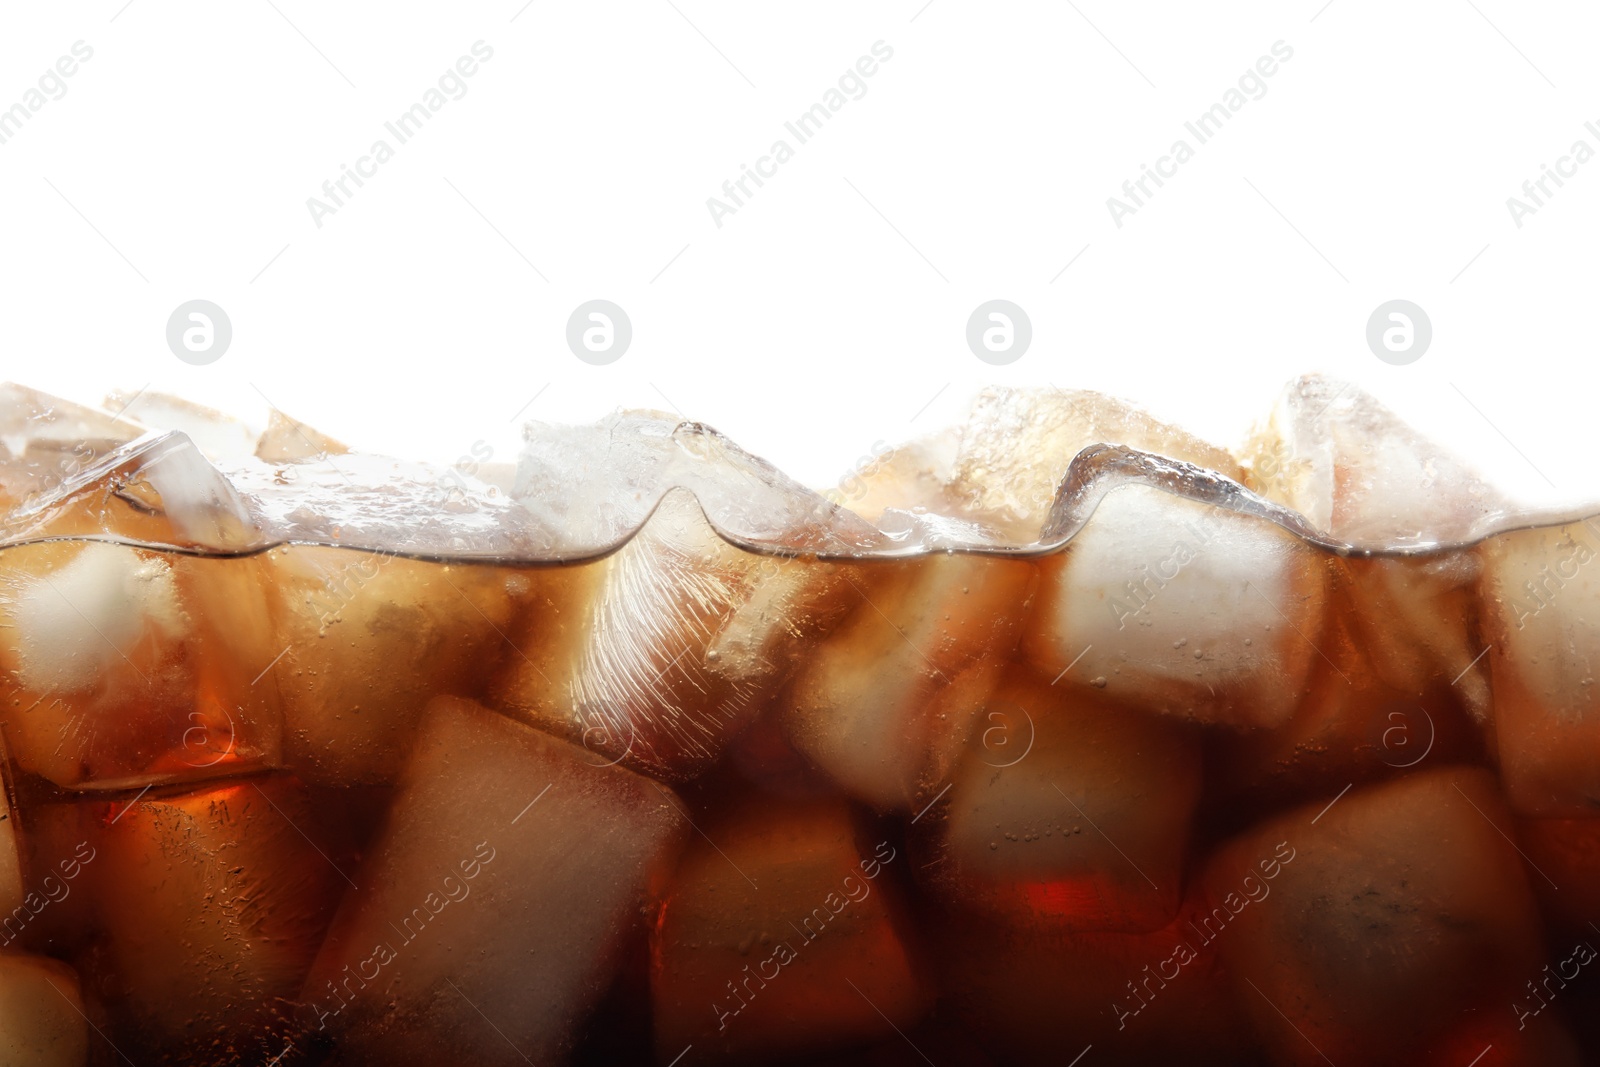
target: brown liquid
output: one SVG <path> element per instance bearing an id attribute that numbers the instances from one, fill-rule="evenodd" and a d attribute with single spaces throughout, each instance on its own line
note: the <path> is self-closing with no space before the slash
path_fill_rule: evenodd
<path id="1" fill-rule="evenodd" d="M 752 555 L 666 514 L 614 555 L 569 567 L 448 563 L 302 544 L 226 559 L 67 540 L 0 549 L 4 737 L 24 900 L 0 925 L 3 947 L 55 958 L 76 971 L 92 1062 L 177 1063 L 941 1063 L 1472 1063 L 1569 1063 L 1600 1055 L 1593 1017 L 1600 903 L 1600 713 L 1587 668 L 1600 619 L 1587 527 L 1507 533 L 1473 547 L 1399 559 L 1339 557 L 1259 519 L 1198 512 L 1149 558 L 1125 567 L 1109 534 L 1033 560 L 957 554 L 861 563 Z"/>

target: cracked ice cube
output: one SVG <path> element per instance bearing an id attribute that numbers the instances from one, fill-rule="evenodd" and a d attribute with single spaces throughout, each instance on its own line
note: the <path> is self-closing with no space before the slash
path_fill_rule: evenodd
<path id="1" fill-rule="evenodd" d="M 506 673 L 494 686 L 495 702 L 518 716 L 593 749 L 598 754 L 662 777 L 688 779 L 708 766 L 757 713 L 793 657 L 797 642 L 838 614 L 849 594 L 839 569 L 813 561 L 766 556 L 731 546 L 711 530 L 693 497 L 673 491 L 638 534 L 608 558 L 550 578 L 535 596 L 544 603 L 526 614 L 529 622 L 516 641 L 527 654 L 506 659 Z"/>

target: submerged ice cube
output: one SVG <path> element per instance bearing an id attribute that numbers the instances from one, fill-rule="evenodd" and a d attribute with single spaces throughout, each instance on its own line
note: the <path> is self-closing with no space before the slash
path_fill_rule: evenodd
<path id="1" fill-rule="evenodd" d="M 1519 1027 L 1517 1009 L 1528 998 L 1522 982 L 1537 976 L 1545 961 L 1535 901 L 1509 833 L 1511 819 L 1489 773 L 1473 768 L 1440 768 L 1317 802 L 1267 820 L 1229 843 L 1212 858 L 1204 875 L 1209 935 L 1216 940 L 1238 1001 L 1274 1063 L 1456 1064 L 1496 1044 L 1503 1063 L 1576 1063 L 1570 1036 L 1553 1017 L 1537 1027 Z"/>
<path id="2" fill-rule="evenodd" d="M 1590 816 L 1600 809 L 1600 761 L 1594 757 L 1600 742 L 1600 687 L 1595 684 L 1600 658 L 1600 524 L 1594 521 L 1503 534 L 1480 547 L 1484 562 L 1482 599 L 1486 625 L 1484 634 L 1491 671 L 1500 767 L 1511 806 L 1520 814 L 1544 816 Z"/>
<path id="3" fill-rule="evenodd" d="M 280 725 L 276 688 L 251 684 L 251 678 L 269 662 L 260 581 L 253 562 L 177 557 L 110 543 L 59 541 L 17 546 L 0 554 L 0 666 L 0 722 L 11 757 L 19 767 L 61 786 L 104 789 L 150 782 L 209 777 L 250 766 L 271 766 L 277 760 Z"/>
<path id="4" fill-rule="evenodd" d="M 1190 892 L 1175 918 L 1155 930 L 1134 932 L 1071 930 L 1018 915 L 1003 918 L 949 907 L 927 917 L 923 922 L 935 944 L 942 1006 L 1001 1064 L 1070 1064 L 1073 1055 L 1106 1063 L 1134 1065 L 1172 1063 L 1225 1067 L 1259 1063 L 1245 1020 L 1229 988 L 1216 943 L 1196 931 L 1204 909 L 1197 893 Z"/>
<path id="5" fill-rule="evenodd" d="M 81 876 L 92 897 L 94 938 L 80 957 L 91 976 L 87 988 L 109 1013 L 115 1041 L 129 1055 L 151 1062 L 213 1056 L 212 1062 L 266 1062 L 296 1036 L 284 1000 L 297 994 L 352 869 L 346 820 L 328 820 L 317 799 L 298 781 L 285 777 L 258 777 L 171 795 L 145 793 L 126 800 L 102 802 L 84 828 L 89 849 Z M 218 1045 L 233 1046 L 237 1061 L 218 1053 Z"/>
<path id="6" fill-rule="evenodd" d="M 929 1005 L 928 988 L 916 970 L 906 931 L 909 919 L 897 883 L 904 860 L 892 842 L 877 839 L 837 800 L 782 802 L 763 797 L 761 803 L 735 804 L 703 823 L 704 836 L 691 843 L 678 867 L 651 941 L 656 1058 L 666 1064 L 690 1045 L 715 1058 L 751 1062 L 830 1052 L 913 1026 Z"/>
<path id="7" fill-rule="evenodd" d="M 984 703 L 984 714 L 940 805 L 917 819 L 930 839 L 931 855 L 916 864 L 919 877 L 955 908 L 978 910 L 1046 929 L 1152 930 L 1172 920 L 1182 894 L 1190 826 L 1201 790 L 1200 738 L 1188 725 L 1116 704 L 1092 689 L 1064 689 L 1016 671 Z"/>
<path id="8" fill-rule="evenodd" d="M 812 649 L 789 688 L 780 713 L 789 742 L 849 793 L 882 811 L 907 810 L 918 797 L 936 790 L 950 770 L 985 697 L 998 680 L 1000 660 L 1016 646 L 1018 623 L 1037 581 L 1032 566 L 1025 562 L 973 555 L 934 555 L 893 568 L 869 568 L 850 580 L 853 605 L 850 615 Z"/>
<path id="9" fill-rule="evenodd" d="M 518 603 L 538 577 L 483 564 L 443 565 L 397 555 L 298 545 L 274 549 L 262 556 L 271 626 L 270 678 L 282 694 L 285 758 L 306 780 L 330 783 L 392 782 L 410 748 L 424 707 L 434 695 L 480 696 L 497 664 L 516 655 L 507 635 Z"/>
<path id="10" fill-rule="evenodd" d="M 404 1065 L 548 1063 L 564 1055 L 579 1024 L 599 999 L 630 939 L 643 938 L 652 895 L 688 829 L 666 789 L 617 766 L 596 767 L 585 751 L 461 699 L 439 698 L 428 707 L 386 823 L 347 895 L 302 993 L 306 1026 L 314 1035 L 335 1037 L 353 1061 Z"/>

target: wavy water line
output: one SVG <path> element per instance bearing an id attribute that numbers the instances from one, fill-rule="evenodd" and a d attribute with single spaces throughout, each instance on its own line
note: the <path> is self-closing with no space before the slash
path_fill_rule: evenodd
<path id="1" fill-rule="evenodd" d="M 148 433 L 109 452 L 102 460 L 63 480 L 50 496 L 8 515 L 0 549 L 52 541 L 103 541 L 182 554 L 218 557 L 249 556 L 288 544 L 323 545 L 441 562 L 558 565 L 583 563 L 615 553 L 639 534 L 671 493 L 687 493 L 715 535 L 743 550 L 768 555 L 858 561 L 916 558 L 943 551 L 1028 559 L 1061 551 L 1086 527 L 1107 494 L 1125 486 L 1140 486 L 1271 523 L 1312 546 L 1341 556 L 1410 557 L 1460 550 L 1515 530 L 1600 521 L 1600 505 L 1522 510 L 1482 516 L 1463 529 L 1409 544 L 1343 540 L 1315 527 L 1302 513 L 1259 495 L 1225 474 L 1181 460 L 1120 445 L 1098 444 L 1084 448 L 1067 464 L 1039 537 L 1031 542 L 1004 541 L 967 516 L 889 509 L 876 525 L 789 482 L 763 460 L 756 469 L 816 520 L 801 537 L 759 537 L 730 518 L 731 503 L 718 510 L 692 487 L 676 481 L 633 493 L 628 503 L 640 516 L 610 537 L 576 545 L 563 540 L 565 532 L 543 524 L 516 498 L 495 499 L 487 489 L 472 502 L 497 521 L 477 530 L 440 529 L 435 537 L 394 537 L 343 531 L 352 516 L 324 516 L 337 533 L 318 535 L 282 518 L 286 504 L 296 499 L 291 489 L 267 491 L 268 484 L 237 486 L 244 469 L 225 472 L 205 463 L 222 488 L 244 503 L 245 513 L 230 515 L 247 535 L 241 543 L 200 537 L 153 540 L 105 529 L 54 529 L 70 523 L 72 508 L 98 493 L 102 509 L 129 486 L 118 473 L 133 463 L 135 480 L 148 466 L 186 455 L 192 467 L 199 455 L 185 433 Z M 380 519 L 406 518 L 381 514 L 386 492 L 398 512 L 433 487 L 421 482 L 316 487 L 316 493 L 376 510 Z M 720 433 L 702 424 L 683 422 L 672 432 L 734 448 Z M 738 471 L 730 466 L 710 473 L 724 478 L 723 501 L 739 499 Z M 257 479 L 286 465 L 264 465 L 249 475 Z M 447 548 L 430 542 L 446 535 L 457 543 Z M 402 465 L 376 457 L 360 457 L 362 461 Z"/>

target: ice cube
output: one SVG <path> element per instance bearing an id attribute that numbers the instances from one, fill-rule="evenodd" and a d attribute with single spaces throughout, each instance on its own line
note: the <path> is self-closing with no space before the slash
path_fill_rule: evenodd
<path id="1" fill-rule="evenodd" d="M 298 993 L 340 896 L 355 868 L 345 841 L 349 812 L 325 808 L 303 785 L 288 777 L 259 777 L 174 795 L 145 794 L 99 806 L 82 879 L 88 881 L 99 938 L 83 957 L 92 992 L 112 1016 L 111 1039 L 136 1061 L 189 1062 L 214 1055 L 218 1042 L 249 1050 L 263 1063 L 282 1049 L 293 1033 L 277 1001 Z"/>
<path id="2" fill-rule="evenodd" d="M 869 454 L 864 454 L 822 495 L 880 526 L 885 512 L 890 509 L 905 512 L 921 509 L 948 515 L 956 514 L 957 506 L 949 494 L 956 456 L 960 449 L 962 431 L 954 427 L 892 447 L 881 441 L 874 444 Z"/>
<path id="3" fill-rule="evenodd" d="M 1072 460 L 1084 448 L 1101 443 L 1122 445 L 1176 459 L 1237 479 L 1242 471 L 1232 455 L 1123 401 L 1088 390 L 991 388 L 978 395 L 962 428 L 961 444 L 948 492 L 963 514 L 992 523 L 1000 535 L 1016 543 L 1035 541 L 1044 526 L 1060 484 Z"/>
<path id="4" fill-rule="evenodd" d="M 1534 899 L 1509 833 L 1512 822 L 1490 773 L 1478 769 L 1440 767 L 1319 801 L 1264 822 L 1228 843 L 1214 855 L 1203 878 L 1208 911 L 1197 923 L 1203 935 L 1216 941 L 1237 998 L 1274 1063 L 1457 1064 L 1494 1042 L 1516 1062 L 1573 1063 L 1570 1039 L 1550 1016 L 1519 1034 L 1513 1014 L 1546 961 Z"/>
<path id="5" fill-rule="evenodd" d="M 268 425 L 255 447 L 254 455 L 264 462 L 272 464 L 304 462 L 318 460 L 330 455 L 342 455 L 349 452 L 349 448 L 341 442 L 273 408 L 270 413 Z"/>
<path id="6" fill-rule="evenodd" d="M 1428 611 L 1471 611 L 1452 588 L 1440 596 L 1431 564 L 1410 560 L 1428 571 L 1413 583 L 1389 565 L 1395 560 L 1332 559 L 1327 617 L 1303 696 L 1290 718 L 1276 727 L 1223 735 L 1214 739 L 1213 783 L 1231 805 L 1253 811 L 1299 803 L 1355 783 L 1369 782 L 1454 762 L 1488 763 L 1489 743 L 1475 717 L 1468 673 L 1437 674 L 1424 667 L 1428 650 L 1405 638 L 1401 626 L 1385 631 L 1398 616 L 1419 619 Z M 1393 598 L 1387 613 L 1374 620 L 1355 605 L 1374 605 L 1378 599 L 1364 583 L 1383 583 L 1383 598 Z M 1405 602 L 1406 590 L 1416 595 L 1417 602 Z"/>
<path id="7" fill-rule="evenodd" d="M 929 1006 L 929 990 L 914 965 L 903 901 L 896 883 L 905 859 L 893 843 L 869 833 L 837 799 L 786 803 L 763 797 L 759 802 L 734 800 L 696 822 L 701 831 L 681 860 L 652 938 L 655 1045 L 658 1062 L 667 1063 L 692 1044 L 698 1056 L 756 1062 L 823 1052 L 911 1029 Z"/>
<path id="8" fill-rule="evenodd" d="M 69 965 L 40 956 L 6 953 L 0 955 L 0 1067 L 81 1067 L 89 1061 L 89 1026 L 76 973 Z"/>
<path id="9" fill-rule="evenodd" d="M 135 420 L 70 403 L 8 382 L 0 385 L 0 515 L 8 515 L 14 509 L 28 510 L 53 495 L 62 483 L 68 481 L 117 448 L 147 432 Z"/>
<path id="10" fill-rule="evenodd" d="M 1066 549 L 1042 561 L 1041 592 L 1024 632 L 1021 650 L 1035 668 L 1065 685 L 1089 685 L 1154 710 L 1203 722 L 1256 726 L 1279 725 L 1289 717 L 1305 689 L 1323 622 L 1327 561 L 1323 554 L 1272 522 L 1139 484 L 1126 484 L 1109 491 Z"/>
<path id="11" fill-rule="evenodd" d="M 1304 515 L 1316 528 L 1342 540 L 1392 548 L 1471 539 L 1482 532 L 1485 524 L 1507 511 L 1508 500 L 1464 462 L 1421 434 L 1367 393 L 1352 384 L 1309 374 L 1287 385 L 1266 424 L 1256 430 L 1242 457 L 1247 468 L 1246 483 L 1251 489 Z"/>
<path id="12" fill-rule="evenodd" d="M 1600 521 L 1506 533 L 1490 539 L 1479 546 L 1484 560 L 1482 603 L 1501 773 L 1511 805 L 1519 814 L 1550 817 L 1594 815 L 1600 804 L 1600 763 L 1592 757 L 1600 743 L 1600 689 L 1595 680 L 1600 667 L 1600 565 L 1595 562 L 1600 545 Z"/>
<path id="13" fill-rule="evenodd" d="M 132 417 L 151 429 L 183 432 L 210 461 L 226 465 L 253 454 L 260 434 L 241 420 L 176 396 L 146 390 L 133 393 L 116 390 L 105 397 L 104 406 L 107 411 L 120 412 L 123 418 Z"/>
<path id="14" fill-rule="evenodd" d="M 249 682 L 269 661 L 255 561 L 168 555 L 105 542 L 54 541 L 12 547 L 0 552 L 0 624 L 10 636 L 0 644 L 0 718 L 11 757 L 21 768 L 68 788 L 107 788 L 204 777 L 275 764 L 281 729 L 275 688 Z"/>
<path id="15" fill-rule="evenodd" d="M 746 547 L 779 547 L 792 552 L 847 552 L 853 548 L 889 545 L 889 539 L 869 524 L 782 474 L 772 464 L 739 448 L 712 428 L 656 412 L 619 412 L 587 427 L 528 424 L 512 496 L 525 508 L 534 526 L 555 532 L 554 555 L 591 554 L 620 544 L 634 533 L 673 489 L 691 495 L 716 530 Z"/>
<path id="16" fill-rule="evenodd" d="M 790 743 L 850 793 L 883 811 L 907 811 L 917 798 L 940 786 L 964 743 L 974 715 L 997 678 L 1002 658 L 1012 651 L 1037 576 L 1032 565 L 1022 561 L 967 554 L 939 554 L 865 570 L 850 592 L 857 602 L 847 617 L 812 650 L 787 691 L 781 713 Z"/>
<path id="17" fill-rule="evenodd" d="M 334 784 L 393 782 L 415 736 L 416 725 L 429 699 L 438 694 L 480 696 L 495 666 L 505 657 L 519 657 L 508 636 L 517 601 L 544 572 L 527 573 L 485 564 L 445 564 L 380 553 L 307 545 L 277 547 L 263 556 L 273 634 L 272 664 L 262 663 L 283 696 L 285 761 L 309 781 Z"/>
<path id="18" fill-rule="evenodd" d="M 552 574 L 540 591 L 549 606 L 531 610 L 516 643 L 529 654 L 507 658 L 506 675 L 494 685 L 494 702 L 522 718 L 592 749 L 599 758 L 624 762 L 657 776 L 684 780 L 702 771 L 749 722 L 789 665 L 799 641 L 839 613 L 849 592 L 839 568 L 805 559 L 767 556 L 731 546 L 711 529 L 692 496 L 670 492 L 644 528 L 616 553 L 573 574 Z"/>
<path id="19" fill-rule="evenodd" d="M 385 826 L 343 904 L 302 993 L 309 1029 L 333 1036 L 349 1061 L 404 1065 L 549 1063 L 563 1055 L 575 1029 L 603 992 L 629 937 L 643 937 L 651 889 L 689 830 L 665 789 L 619 767 L 595 767 L 585 751 L 460 699 L 440 698 L 430 704 Z"/>
<path id="20" fill-rule="evenodd" d="M 1191 821 L 1200 795 L 1201 759 L 1198 735 L 1186 724 L 1118 705 L 1092 689 L 1065 689 L 1015 670 L 988 700 L 947 794 L 917 820 L 929 841 L 929 856 L 916 859 L 917 876 L 953 904 L 1048 929 L 1149 931 L 1172 921 L 1182 895 Z"/>
<path id="21" fill-rule="evenodd" d="M 175 432 L 157 436 L 145 436 L 98 457 L 35 498 L 33 504 L 12 513 L 10 538 L 16 540 L 79 536 L 100 537 L 107 535 L 141 543 L 223 553 L 253 551 L 267 543 L 250 508 L 236 489 L 184 434 Z"/>
<path id="22" fill-rule="evenodd" d="M 0 450 L 10 459 L 20 458 L 34 447 L 68 448 L 81 443 L 104 441 L 122 443 L 141 435 L 147 429 L 133 419 L 118 413 L 107 412 L 77 404 L 10 382 L 0 383 Z"/>
<path id="23" fill-rule="evenodd" d="M 1487 723 L 1490 713 L 1489 665 L 1475 625 L 1480 558 L 1472 551 L 1446 551 L 1424 558 L 1345 558 L 1338 562 L 1349 591 L 1349 616 L 1353 623 L 1353 633 L 1374 673 L 1387 685 L 1408 694 L 1419 694 L 1444 682 L 1477 723 Z"/>

